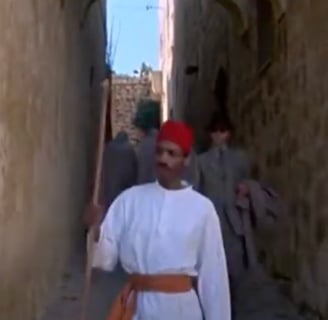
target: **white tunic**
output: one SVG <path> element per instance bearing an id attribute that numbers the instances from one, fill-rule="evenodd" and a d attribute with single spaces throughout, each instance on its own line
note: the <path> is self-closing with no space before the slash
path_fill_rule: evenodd
<path id="1" fill-rule="evenodd" d="M 123 192 L 112 204 L 101 227 L 100 239 L 96 246 L 94 259 L 93 263 L 94 267 L 110 271 L 114 269 L 119 258 L 123 267 L 128 273 L 148 274 L 186 274 L 198 277 L 198 297 L 193 289 L 186 293 L 171 294 L 157 293 L 138 293 L 137 312 L 133 320 L 202 320 L 202 312 L 206 320 L 231 320 L 230 296 L 226 262 L 219 220 L 213 205 L 210 201 L 189 187 L 178 190 L 169 190 L 162 188 L 157 182 L 133 187 Z"/>

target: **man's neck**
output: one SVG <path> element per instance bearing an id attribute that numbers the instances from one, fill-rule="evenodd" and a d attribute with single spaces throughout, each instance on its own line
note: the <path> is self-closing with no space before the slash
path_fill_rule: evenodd
<path id="1" fill-rule="evenodd" d="M 213 148 L 216 149 L 226 149 L 228 147 L 228 143 L 222 143 L 220 144 L 213 144 Z"/>
<path id="2" fill-rule="evenodd" d="M 159 181 L 159 184 L 164 188 L 170 190 L 178 190 L 183 188 L 182 182 L 181 179 L 175 179 L 177 180 L 169 181 Z"/>

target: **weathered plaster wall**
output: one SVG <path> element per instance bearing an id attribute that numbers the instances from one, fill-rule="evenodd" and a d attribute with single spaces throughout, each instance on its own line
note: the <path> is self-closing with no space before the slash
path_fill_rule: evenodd
<path id="1" fill-rule="evenodd" d="M 84 29 L 80 28 L 79 21 L 82 9 L 82 1 L 2 0 L 0 4 L 0 27 L 1 31 L 0 64 L 0 255 L 0 319 L 31 320 L 37 318 L 65 263 L 75 238 L 79 219 L 85 203 L 90 183 L 90 171 L 93 152 L 95 121 L 98 115 L 98 106 L 100 95 L 98 85 L 104 74 L 104 57 L 105 37 L 100 3 L 94 4 L 90 11 Z"/>
<path id="2" fill-rule="evenodd" d="M 175 64 L 176 98 L 175 105 L 177 113 L 184 117 L 196 127 L 198 142 L 202 143 L 204 126 L 212 111 L 218 107 L 214 99 L 213 87 L 219 68 L 224 68 L 229 79 L 228 104 L 230 113 L 237 126 L 238 136 L 253 156 L 257 164 L 260 178 L 271 182 L 284 199 L 287 207 L 286 218 L 274 240 L 270 246 L 266 241 L 267 264 L 274 272 L 289 283 L 295 300 L 304 312 L 311 313 L 314 319 L 326 319 L 328 315 L 328 285 L 326 272 L 328 265 L 328 189 L 326 185 L 328 178 L 328 146 L 327 141 L 328 129 L 328 94 L 326 88 L 328 81 L 328 39 L 326 33 L 327 27 L 328 2 L 324 0 L 310 1 L 287 1 L 286 16 L 276 24 L 277 39 L 275 56 L 270 66 L 264 70 L 259 70 L 257 40 L 257 13 L 254 1 L 235 1 L 243 4 L 249 18 L 249 31 L 246 38 L 239 37 L 235 29 L 230 15 L 215 1 L 200 0 L 186 1 L 181 0 L 176 6 Z M 186 76 L 182 67 L 195 61 L 199 68 L 198 74 Z M 197 59 L 192 57 L 197 52 Z"/>

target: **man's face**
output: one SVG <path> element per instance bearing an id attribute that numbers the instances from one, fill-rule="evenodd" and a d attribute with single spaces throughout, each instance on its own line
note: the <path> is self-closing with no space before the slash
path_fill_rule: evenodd
<path id="1" fill-rule="evenodd" d="M 156 147 L 155 160 L 156 164 L 157 178 L 161 181 L 169 182 L 178 178 L 181 177 L 182 174 L 187 162 L 186 158 L 179 146 L 169 141 L 163 141 L 158 143 Z"/>
<path id="2" fill-rule="evenodd" d="M 211 133 L 211 137 L 212 141 L 215 146 L 221 146 L 228 143 L 230 136 L 230 131 L 226 130 L 218 130 L 216 131 Z"/>

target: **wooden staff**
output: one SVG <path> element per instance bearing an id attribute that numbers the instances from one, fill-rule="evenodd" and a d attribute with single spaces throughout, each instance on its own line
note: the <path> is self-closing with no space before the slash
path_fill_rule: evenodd
<path id="1" fill-rule="evenodd" d="M 103 91 L 102 96 L 102 100 L 99 131 L 96 159 L 94 186 L 92 198 L 92 205 L 97 206 L 99 205 L 99 199 L 101 179 L 103 160 L 104 145 L 105 139 L 106 119 L 108 100 L 110 89 L 110 84 L 108 79 L 103 81 L 102 86 Z M 94 246 L 95 232 L 94 227 L 90 227 L 87 236 L 87 242 L 86 246 L 87 254 L 85 275 L 84 290 L 82 298 L 81 320 L 86 320 L 87 310 L 89 299 L 90 288 L 91 284 L 92 266 L 92 262 L 94 254 Z"/>

